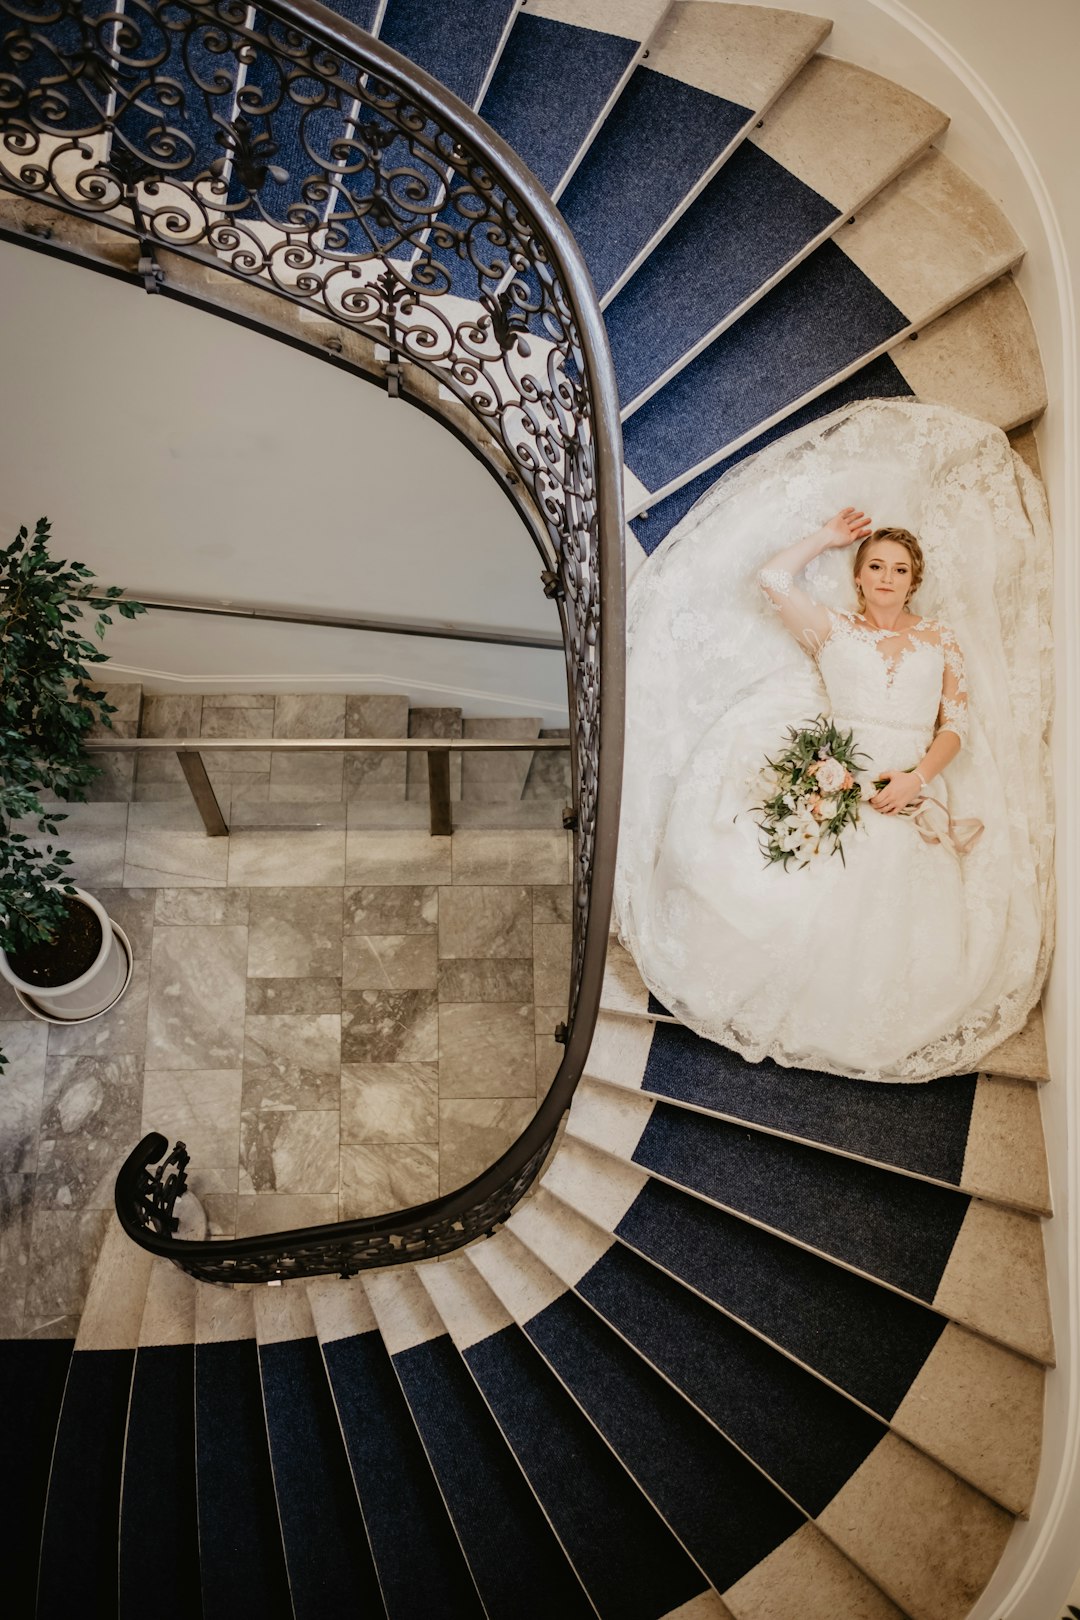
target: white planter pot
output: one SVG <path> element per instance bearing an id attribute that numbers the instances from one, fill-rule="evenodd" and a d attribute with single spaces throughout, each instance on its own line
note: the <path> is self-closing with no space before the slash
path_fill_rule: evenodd
<path id="1" fill-rule="evenodd" d="M 104 907 L 90 894 L 75 887 L 75 896 L 95 913 L 102 930 L 102 942 L 96 959 L 85 972 L 67 985 L 45 988 L 21 979 L 12 969 L 6 954 L 0 951 L 0 973 L 15 989 L 24 1003 L 29 1002 L 31 1011 L 38 1010 L 49 1019 L 64 1022 L 84 1020 L 96 1016 L 113 1004 L 123 992 L 130 976 L 130 958 Z"/>

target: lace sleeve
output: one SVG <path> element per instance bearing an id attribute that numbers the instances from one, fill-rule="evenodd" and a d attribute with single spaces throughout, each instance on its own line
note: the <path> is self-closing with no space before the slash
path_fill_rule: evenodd
<path id="1" fill-rule="evenodd" d="M 828 610 L 795 584 L 791 573 L 787 570 L 767 566 L 759 570 L 757 577 L 759 585 L 772 606 L 779 614 L 786 629 L 811 655 L 816 655 L 830 634 L 831 626 Z"/>
<path id="2" fill-rule="evenodd" d="M 941 701 L 937 718 L 936 731 L 948 730 L 954 733 L 963 744 L 966 739 L 968 725 L 968 697 L 963 658 L 959 645 L 951 629 L 945 625 L 939 625 L 939 630 L 944 659 Z"/>

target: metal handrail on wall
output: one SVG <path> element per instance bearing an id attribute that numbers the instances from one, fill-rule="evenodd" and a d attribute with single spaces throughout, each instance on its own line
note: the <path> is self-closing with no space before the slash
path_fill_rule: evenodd
<path id="1" fill-rule="evenodd" d="M 450 759 L 453 753 L 568 751 L 571 745 L 567 738 L 499 739 L 458 739 L 452 738 L 296 739 L 274 738 L 215 739 L 199 738 L 141 738 L 92 740 L 84 745 L 88 752 L 174 752 L 209 836 L 228 835 L 229 827 L 206 769 L 202 753 L 218 751 L 343 752 L 421 752 L 426 754 L 431 836 L 452 834 Z M 571 808 L 564 812 L 563 825 L 569 831 L 577 818 Z"/>
<path id="2" fill-rule="evenodd" d="M 545 590 L 558 609 L 567 665 L 574 834 L 573 942 L 565 1055 L 546 1098 L 517 1142 L 468 1187 L 417 1208 L 359 1221 L 243 1239 L 179 1240 L 175 1205 L 185 1186 L 187 1150 L 152 1132 L 131 1152 L 115 1184 L 118 1218 L 135 1241 L 208 1281 L 245 1282 L 359 1269 L 444 1253 L 491 1229 L 509 1213 L 543 1163 L 584 1066 L 599 1005 L 613 883 L 622 765 L 623 685 L 623 506 L 618 394 L 599 307 L 582 257 L 548 194 L 502 139 L 444 87 L 386 46 L 312 0 L 264 0 L 256 11 L 226 0 L 123 0 L 91 17 L 77 0 L 46 0 L 31 13 L 16 0 L 0 2 L 0 187 L 138 242 L 139 282 L 149 293 L 166 290 L 167 266 L 185 258 L 308 310 L 383 347 L 387 391 L 399 394 L 411 368 L 427 373 L 481 424 L 532 501 Z"/>

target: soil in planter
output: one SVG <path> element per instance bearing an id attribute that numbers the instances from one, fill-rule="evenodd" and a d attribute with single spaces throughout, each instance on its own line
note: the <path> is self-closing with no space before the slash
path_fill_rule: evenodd
<path id="1" fill-rule="evenodd" d="M 14 973 L 25 982 L 47 989 L 60 988 L 75 981 L 92 966 L 101 949 L 102 933 L 100 922 L 92 910 L 74 897 L 67 896 L 63 899 L 68 914 L 58 929 L 54 943 L 38 942 L 16 954 L 8 953 L 7 960 Z"/>

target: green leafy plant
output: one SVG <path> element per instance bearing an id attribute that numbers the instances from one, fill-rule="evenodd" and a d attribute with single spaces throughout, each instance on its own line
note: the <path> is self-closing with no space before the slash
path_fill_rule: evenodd
<path id="1" fill-rule="evenodd" d="M 70 853 L 13 828 L 16 822 L 35 822 L 37 834 L 54 839 L 63 814 L 44 806 L 43 797 L 84 801 L 87 787 L 99 771 L 82 749 L 87 734 L 97 722 L 109 728 L 115 708 L 90 683 L 89 666 L 107 661 L 107 654 L 83 632 L 87 614 L 91 633 L 101 641 L 114 609 L 130 620 L 146 610 L 142 603 L 123 599 L 121 587 L 96 588 L 93 571 L 82 563 L 54 560 L 49 554 L 50 523 L 41 517 L 30 540 L 25 526 L 7 549 L 0 549 L 0 948 L 11 954 L 41 941 L 53 941 L 66 913 L 65 896 L 74 892 L 65 879 Z"/>

